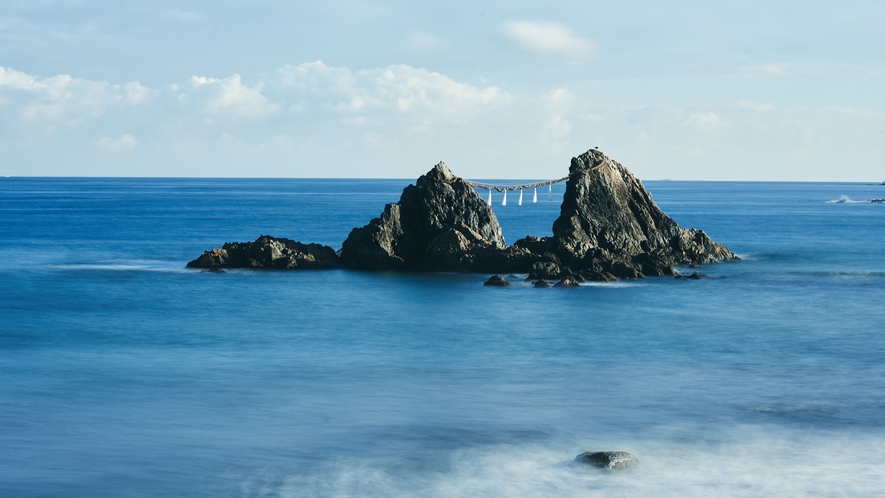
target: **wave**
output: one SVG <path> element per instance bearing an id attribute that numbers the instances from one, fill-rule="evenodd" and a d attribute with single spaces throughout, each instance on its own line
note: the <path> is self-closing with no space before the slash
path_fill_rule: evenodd
<path id="1" fill-rule="evenodd" d="M 634 281 L 629 281 L 619 280 L 612 282 L 603 282 L 599 281 L 583 282 L 578 283 L 578 287 L 613 288 L 636 287 L 644 284 Z M 528 274 L 505 274 L 504 278 L 510 282 L 512 287 L 523 288 L 521 287 L 534 288 L 534 281 L 527 280 Z M 551 287 L 562 279 L 553 277 L 552 279 L 546 279 Z"/>
<path id="2" fill-rule="evenodd" d="M 187 271 L 184 263 L 159 260 L 142 260 L 113 260 L 85 263 L 76 263 L 47 265 L 47 268 L 63 270 L 87 270 L 110 271 L 144 271 L 167 272 L 183 272 Z"/>
<path id="3" fill-rule="evenodd" d="M 538 496 L 798 496 L 818 495 L 874 496 L 881 492 L 880 462 L 885 458 L 885 439 L 882 434 L 806 433 L 748 430 L 738 428 L 717 441 L 634 441 L 626 445 L 593 444 L 577 447 L 572 444 L 541 445 L 503 445 L 382 458 L 362 457 L 357 454 L 336 459 L 304 472 L 280 478 L 266 475 L 256 476 L 240 483 L 239 490 L 243 496 L 318 497 L 323 496 L 405 497 L 410 496 L 447 497 L 499 496 L 517 497 Z M 585 450 L 628 450 L 640 459 L 637 467 L 616 471 L 606 471 L 574 464 L 573 456 Z"/>
<path id="4" fill-rule="evenodd" d="M 854 204 L 875 203 L 885 203 L 885 199 L 874 199 L 858 200 L 854 200 L 845 195 L 841 195 L 839 199 L 826 201 L 826 203 Z"/>
<path id="5" fill-rule="evenodd" d="M 807 271 L 789 271 L 784 274 L 789 275 L 805 277 L 846 280 L 875 280 L 885 278 L 885 272 L 879 271 L 838 271 L 811 270 Z"/>

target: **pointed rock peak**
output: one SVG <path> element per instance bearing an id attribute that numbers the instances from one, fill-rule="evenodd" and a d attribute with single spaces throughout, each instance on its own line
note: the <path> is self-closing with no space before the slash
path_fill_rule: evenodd
<path id="1" fill-rule="evenodd" d="M 450 183 L 456 179 L 457 177 L 453 174 L 445 163 L 441 161 L 432 169 L 428 173 L 424 175 L 425 179 L 439 182 Z"/>
<path id="2" fill-rule="evenodd" d="M 572 159 L 570 167 L 570 173 L 572 174 L 587 170 L 600 165 L 605 161 L 606 157 L 602 152 L 596 149 L 591 149 L 581 155 Z"/>

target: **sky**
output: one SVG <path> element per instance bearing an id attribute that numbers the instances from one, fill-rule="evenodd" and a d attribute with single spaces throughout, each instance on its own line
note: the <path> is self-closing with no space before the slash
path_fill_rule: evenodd
<path id="1" fill-rule="evenodd" d="M 645 180 L 883 181 L 885 172 L 885 2 L 860 0 L 826 1 L 578 1 L 546 2 L 474 0 L 470 2 L 330 1 L 5 0 L 0 3 L 0 176 L 368 177 L 415 178 L 443 159 L 456 174 L 469 178 L 547 179 L 563 176 L 571 158 L 595 146 Z"/>

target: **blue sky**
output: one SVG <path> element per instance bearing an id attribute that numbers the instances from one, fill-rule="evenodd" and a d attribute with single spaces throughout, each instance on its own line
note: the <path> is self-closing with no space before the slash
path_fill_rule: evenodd
<path id="1" fill-rule="evenodd" d="M 442 159 L 459 175 L 474 178 L 544 178 L 560 176 L 572 157 L 596 145 L 644 179 L 885 181 L 885 3 L 880 1 L 564 2 L 449 2 L 427 5 L 405 2 L 151 1 L 7 0 L 0 5 L 0 175 L 355 177 L 415 177 Z"/>

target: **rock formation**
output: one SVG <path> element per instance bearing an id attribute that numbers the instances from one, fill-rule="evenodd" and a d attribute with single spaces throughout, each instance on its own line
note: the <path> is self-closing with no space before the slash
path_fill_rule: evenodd
<path id="1" fill-rule="evenodd" d="M 397 204 L 388 204 L 379 218 L 375 218 L 366 226 L 353 229 L 343 244 L 341 252 L 342 263 L 349 268 L 374 270 L 402 269 L 441 271 L 511 272 L 521 270 L 538 257 L 528 251 L 517 248 L 507 249 L 497 218 L 491 208 L 465 179 L 454 176 L 444 162 L 440 162 L 430 171 L 418 179 L 415 185 L 406 186 Z"/>
<path id="2" fill-rule="evenodd" d="M 505 287 L 513 285 L 500 275 L 496 274 L 489 278 L 483 285 L 486 286 Z"/>
<path id="3" fill-rule="evenodd" d="M 625 168 L 595 149 L 573 159 L 559 218 L 553 223 L 553 237 L 540 238 L 529 236 L 507 247 L 493 211 L 468 182 L 453 175 L 443 162 L 404 190 L 398 203 L 387 205 L 380 217 L 372 220 L 367 226 L 353 230 L 343 245 L 341 256 L 344 266 L 363 269 L 388 269 L 395 268 L 439 271 L 528 272 L 530 279 L 558 279 L 574 274 L 574 279 L 584 281 L 609 281 L 618 278 L 675 275 L 673 264 L 706 263 L 738 259 L 727 248 L 712 241 L 703 231 L 683 228 L 661 211 L 639 181 Z"/>
<path id="4" fill-rule="evenodd" d="M 710 239 L 703 231 L 683 228 L 661 211 L 639 180 L 626 169 L 597 150 L 591 150 L 572 160 L 560 215 L 553 224 L 553 237 L 516 242 L 531 246 L 534 252 L 545 251 L 556 255 L 562 268 L 587 271 L 598 276 L 612 275 L 621 278 L 641 278 L 645 276 L 675 275 L 673 264 L 709 263 L 739 259 L 730 250 Z M 547 277 L 556 270 L 547 268 Z"/>
<path id="5" fill-rule="evenodd" d="M 710 239 L 703 231 L 683 228 L 661 211 L 639 181 L 624 167 L 597 150 L 592 150 L 572 159 L 560 214 L 553 224 L 553 236 L 541 238 L 529 236 L 508 247 L 494 212 L 469 182 L 456 176 L 441 162 L 404 189 L 398 202 L 386 206 L 381 215 L 362 227 L 353 229 L 343 244 L 339 258 L 330 247 L 264 236 L 251 243 L 231 243 L 205 253 L 187 265 L 193 268 L 216 268 L 229 267 L 294 269 L 335 267 L 341 264 L 352 269 L 443 271 L 494 273 L 528 273 L 530 280 L 562 280 L 557 286 L 576 285 L 580 282 L 676 275 L 673 265 L 710 263 L 738 259 L 730 250 Z"/>
<path id="6" fill-rule="evenodd" d="M 256 268 L 279 269 L 314 269 L 331 268 L 340 266 L 339 257 L 331 247 L 313 243 L 305 244 L 284 238 L 278 238 L 262 235 L 255 242 L 237 243 L 225 243 L 221 249 L 213 249 L 205 251 L 203 255 L 187 264 L 188 268 Z"/>

